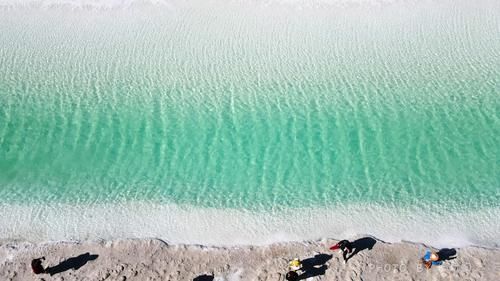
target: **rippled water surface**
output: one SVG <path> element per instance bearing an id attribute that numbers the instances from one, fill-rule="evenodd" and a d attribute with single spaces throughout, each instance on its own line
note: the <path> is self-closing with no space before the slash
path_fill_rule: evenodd
<path id="1" fill-rule="evenodd" d="M 462 1 L 439 1 L 407 4 L 397 3 L 370 6 L 354 5 L 297 8 L 290 5 L 237 4 L 175 5 L 168 8 L 112 10 L 8 9 L 0 11 L 0 204 L 103 203 L 130 201 L 179 203 L 207 207 L 257 209 L 300 207 L 335 206 L 364 202 L 384 206 L 423 206 L 428 209 L 460 211 L 499 207 L 500 103 L 500 6 L 494 1 L 481 1 L 476 5 Z M 494 211 L 484 224 L 491 223 L 498 211 Z"/>

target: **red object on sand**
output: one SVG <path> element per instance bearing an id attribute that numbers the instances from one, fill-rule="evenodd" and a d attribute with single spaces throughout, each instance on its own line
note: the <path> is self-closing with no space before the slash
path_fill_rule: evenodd
<path id="1" fill-rule="evenodd" d="M 332 246 L 331 245 L 330 250 L 336 250 L 340 248 L 338 244 L 336 244 Z"/>

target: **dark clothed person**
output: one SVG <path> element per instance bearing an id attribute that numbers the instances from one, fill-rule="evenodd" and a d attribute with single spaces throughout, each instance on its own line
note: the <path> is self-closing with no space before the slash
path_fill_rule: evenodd
<path id="1" fill-rule="evenodd" d="M 347 261 L 347 254 L 352 252 L 353 247 L 352 246 L 351 242 L 350 242 L 347 240 L 343 240 L 338 243 L 339 248 L 342 250 L 343 254 L 344 261 Z"/>
<path id="2" fill-rule="evenodd" d="M 41 258 L 33 259 L 31 262 L 31 266 L 34 273 L 35 274 L 41 274 L 46 272 L 46 271 L 42 265 L 42 260 L 46 259 L 43 257 Z"/>

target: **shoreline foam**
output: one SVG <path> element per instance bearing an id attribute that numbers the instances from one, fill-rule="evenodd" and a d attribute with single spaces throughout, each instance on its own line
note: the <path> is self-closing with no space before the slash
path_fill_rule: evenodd
<path id="1" fill-rule="evenodd" d="M 279 210 L 257 211 L 195 207 L 187 205 L 163 204 L 147 202 L 123 202 L 118 204 L 66 204 L 26 205 L 0 204 L 0 213 L 9 214 L 0 218 L 0 225 L 5 226 L 0 229 L 0 239 L 37 242 L 47 241 L 140 238 L 156 237 L 174 244 L 196 244 L 222 246 L 266 245 L 278 242 L 288 242 L 317 239 L 321 237 L 351 237 L 363 234 L 369 234 L 388 242 L 410 241 L 440 247 L 453 247 L 476 246 L 492 248 L 498 248 L 500 239 L 500 226 L 495 223 L 500 212 L 499 208 L 486 208 L 474 210 L 447 212 L 435 215 L 430 212 L 433 208 L 401 207 L 385 207 L 374 204 L 360 204 L 340 205 L 328 208 L 286 208 Z"/>

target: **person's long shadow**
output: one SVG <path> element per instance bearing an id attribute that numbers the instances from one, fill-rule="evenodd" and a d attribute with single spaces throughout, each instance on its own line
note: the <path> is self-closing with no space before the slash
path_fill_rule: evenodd
<path id="1" fill-rule="evenodd" d="M 444 248 L 440 250 L 439 251 L 437 254 L 439 258 L 439 260 L 443 261 L 447 260 L 451 260 L 456 258 L 457 252 L 455 249 Z"/>
<path id="2" fill-rule="evenodd" d="M 48 267 L 45 271 L 51 275 L 57 274 L 68 270 L 71 269 L 77 270 L 83 266 L 89 261 L 97 259 L 98 255 L 91 255 L 91 254 L 87 252 L 87 253 L 79 255 L 80 256 L 70 258 L 63 261 L 57 265 L 52 267 Z"/>
<path id="3" fill-rule="evenodd" d="M 203 274 L 205 275 L 201 275 L 194 278 L 193 281 L 212 281 L 214 280 L 214 276 L 210 275 Z"/>
<path id="4" fill-rule="evenodd" d="M 325 274 L 327 267 L 326 262 L 332 258 L 332 255 L 322 254 L 318 254 L 311 258 L 308 258 L 302 261 L 302 269 L 304 272 L 299 276 L 299 280 L 301 280 Z M 319 266 L 321 267 L 316 267 Z"/>
<path id="5" fill-rule="evenodd" d="M 370 237 L 366 237 L 355 240 L 351 243 L 354 250 L 347 259 L 348 260 L 360 252 L 367 249 L 370 250 L 371 250 L 376 243 L 376 240 Z"/>

